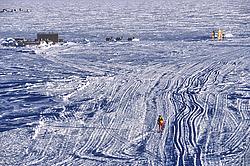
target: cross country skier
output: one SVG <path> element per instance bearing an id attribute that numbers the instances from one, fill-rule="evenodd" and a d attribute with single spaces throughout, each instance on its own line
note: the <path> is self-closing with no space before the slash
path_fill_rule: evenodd
<path id="1" fill-rule="evenodd" d="M 159 115 L 157 122 L 157 123 L 159 127 L 159 131 L 162 132 L 164 128 L 164 120 L 162 115 Z"/>

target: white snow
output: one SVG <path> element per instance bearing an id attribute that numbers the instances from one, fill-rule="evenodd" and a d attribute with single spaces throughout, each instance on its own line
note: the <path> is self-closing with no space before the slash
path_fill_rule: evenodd
<path id="1" fill-rule="evenodd" d="M 64 39 L 65 43 L 40 45 L 20 48 L 0 46 L 0 165 L 82 165 L 86 166 L 99 165 L 244 165 L 250 165 L 249 137 L 250 83 L 250 47 L 248 2 L 243 1 L 179 1 L 168 2 L 163 0 L 157 1 L 88 1 L 53 1 L 23 0 L 22 3 L 13 0 L 1 2 L 2 9 L 17 6 L 30 9 L 30 13 L 0 13 L 2 20 L 0 31 L 1 42 L 22 35 L 35 38 L 36 32 L 49 31 L 59 32 L 59 36 Z M 225 33 L 225 39 L 221 41 L 210 39 L 211 31 L 222 28 Z M 159 133 L 156 121 L 159 114 L 164 116 L 166 123 L 163 133 Z M 124 36 L 123 40 L 116 42 L 105 42 L 108 36 Z M 124 39 L 131 36 L 140 36 L 130 43 Z M 34 50 L 36 54 L 28 54 L 19 50 Z"/>

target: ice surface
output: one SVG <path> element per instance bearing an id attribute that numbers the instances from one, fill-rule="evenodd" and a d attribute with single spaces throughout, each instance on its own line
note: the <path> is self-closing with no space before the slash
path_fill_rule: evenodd
<path id="1" fill-rule="evenodd" d="M 0 38 L 2 43 L 8 38 L 22 37 L 35 39 L 37 32 L 56 32 L 67 42 L 53 45 L 28 46 L 23 48 L 0 46 L 0 165 L 55 165 L 81 165 L 85 166 L 100 165 L 177 165 L 181 166 L 204 165 L 215 166 L 232 165 L 250 165 L 249 136 L 250 96 L 250 25 L 249 2 L 238 0 L 231 2 L 225 0 L 211 1 L 180 0 L 158 1 L 145 0 L 133 1 L 110 0 L 84 1 L 68 0 L 43 1 L 35 0 L 9 0 L 1 2 L 1 9 L 29 9 L 31 12 L 0 12 Z M 211 32 L 220 28 L 225 31 L 225 40 L 210 40 Z M 163 115 L 167 122 L 163 133 L 158 133 L 156 120 L 159 114 Z M 105 38 L 110 36 L 117 37 L 123 36 L 123 40 L 116 42 L 106 42 Z M 137 42 L 126 41 L 130 37 L 135 37 Z"/>

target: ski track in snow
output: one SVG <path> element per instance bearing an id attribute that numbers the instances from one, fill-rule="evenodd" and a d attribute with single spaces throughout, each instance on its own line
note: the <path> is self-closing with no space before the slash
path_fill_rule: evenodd
<path id="1" fill-rule="evenodd" d="M 220 2 L 207 5 L 195 6 L 193 1 L 184 4 L 181 0 L 167 6 L 165 1 L 151 2 L 150 10 L 145 10 L 150 6 L 143 2 L 115 2 L 82 4 L 75 1 L 62 3 L 56 0 L 53 7 L 54 11 L 45 11 L 46 2 L 37 8 L 39 2 L 35 1 L 31 3 L 25 0 L 21 6 L 30 3 L 26 8 L 31 8 L 32 18 L 30 14 L 0 12 L 0 18 L 4 18 L 0 31 L 1 39 L 7 35 L 27 35 L 34 32 L 53 29 L 65 33 L 64 38 L 72 42 L 50 46 L 34 46 L 26 49 L 35 50 L 36 54 L 21 53 L 16 51 L 22 48 L 9 48 L 0 46 L 0 165 L 20 166 L 43 165 L 59 166 L 64 165 L 80 165 L 84 166 L 93 165 L 116 165 L 199 166 L 250 165 L 249 137 L 250 127 L 250 78 L 249 13 L 245 13 L 249 8 L 243 6 L 238 6 L 237 2 Z M 208 36 L 203 36 L 206 32 L 223 24 L 228 29 L 225 41 L 211 41 Z M 105 37 L 122 35 L 131 37 L 132 33 L 141 39 L 137 42 L 105 42 Z M 166 122 L 164 130 L 160 133 L 156 122 L 159 114 L 163 115 Z M 224 6 L 226 3 L 230 12 L 222 10 L 218 13 L 218 6 Z M 14 0 L 2 3 L 8 8 L 15 4 Z M 39 20 L 47 20 L 46 27 L 41 28 Z M 85 34 L 89 39 L 90 43 L 82 43 Z M 50 12 L 52 15 L 39 15 L 43 12 Z M 78 5 L 85 6 L 78 10 Z M 56 24 L 49 20 L 57 20 Z M 75 18 L 72 22 L 69 18 Z"/>
<path id="2" fill-rule="evenodd" d="M 70 165 L 74 163 L 85 165 L 99 164 L 110 165 L 116 163 L 127 165 L 218 165 L 238 164 L 246 161 L 245 155 L 248 151 L 249 129 L 249 89 L 247 77 L 250 74 L 243 70 L 248 67 L 249 58 L 245 56 L 238 57 L 237 50 L 225 52 L 211 60 L 202 57 L 199 62 L 183 64 L 180 60 L 177 64 L 159 65 L 150 65 L 133 73 L 133 65 L 129 70 L 125 64 L 121 75 L 101 75 L 97 66 L 97 72 L 83 79 L 79 77 L 73 77 L 61 83 L 49 81 L 48 87 L 44 84 L 49 94 L 57 95 L 63 93 L 62 100 L 61 111 L 49 117 L 45 112 L 40 114 L 38 123 L 33 127 L 16 128 L 2 133 L 2 154 L 10 154 L 0 161 L 4 164 L 37 165 L 49 164 L 54 165 Z M 70 66 L 68 61 L 64 61 L 62 56 L 48 56 L 49 52 L 41 57 L 57 64 Z M 156 122 L 158 114 L 163 114 L 166 120 L 166 125 L 163 133 L 158 133 Z M 19 157 L 10 158 L 17 152 L 11 152 L 9 148 L 19 147 Z M 86 62 L 83 69 L 78 63 L 70 67 L 83 71 L 88 67 Z M 7 140 L 13 141 L 12 134 L 16 135 L 18 142 L 11 143 Z M 248 55 L 249 49 L 241 50 L 241 54 Z M 233 74 L 238 70 L 242 71 L 241 75 Z M 24 138 L 28 144 L 19 144 Z M 73 88 L 67 89 L 68 84 L 73 84 Z M 115 68 L 111 63 L 105 66 Z M 238 82 L 243 79 L 240 83 L 235 84 L 231 82 Z"/>

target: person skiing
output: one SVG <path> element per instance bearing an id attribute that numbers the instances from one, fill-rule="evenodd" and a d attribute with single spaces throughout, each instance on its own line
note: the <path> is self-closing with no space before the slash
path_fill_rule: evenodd
<path id="1" fill-rule="evenodd" d="M 212 40 L 216 39 L 215 38 L 215 31 L 212 31 L 211 36 Z"/>
<path id="2" fill-rule="evenodd" d="M 222 40 L 223 38 L 223 31 L 224 30 L 220 29 L 218 31 L 218 40 Z"/>
<path id="3" fill-rule="evenodd" d="M 157 122 L 159 127 L 159 130 L 160 132 L 163 131 L 164 127 L 164 120 L 162 115 L 159 115 Z"/>

